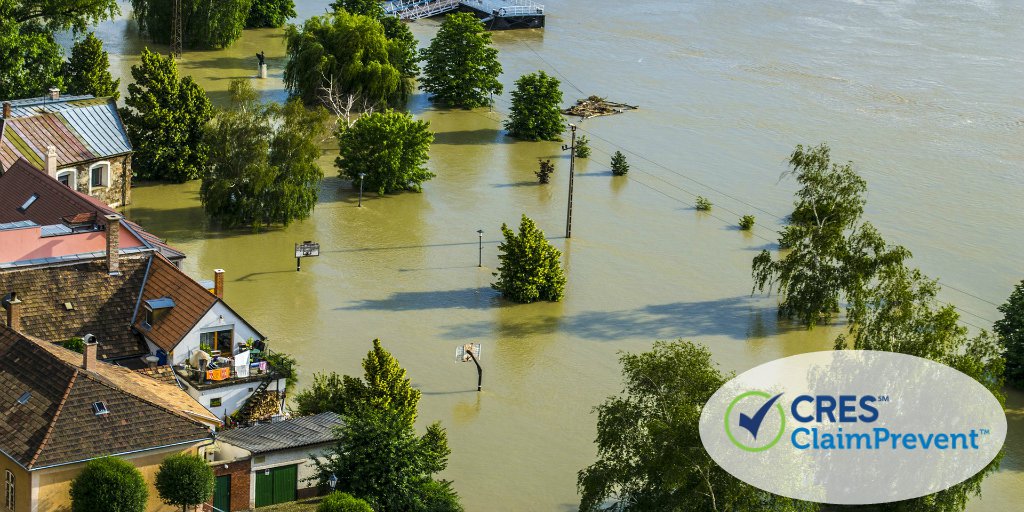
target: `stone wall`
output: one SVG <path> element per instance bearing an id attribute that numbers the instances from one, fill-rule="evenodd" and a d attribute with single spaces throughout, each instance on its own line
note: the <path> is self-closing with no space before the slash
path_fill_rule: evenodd
<path id="1" fill-rule="evenodd" d="M 77 190 L 93 197 L 112 207 L 118 207 L 130 204 L 131 192 L 131 155 L 109 158 L 108 159 L 85 162 L 72 167 L 63 167 L 58 170 L 58 174 L 72 168 L 76 170 Z M 109 163 L 109 181 L 104 187 L 90 188 L 90 182 L 91 168 L 97 164 Z"/>

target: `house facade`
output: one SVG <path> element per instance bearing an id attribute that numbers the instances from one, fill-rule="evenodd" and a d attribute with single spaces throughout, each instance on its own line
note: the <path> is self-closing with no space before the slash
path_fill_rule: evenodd
<path id="1" fill-rule="evenodd" d="M 37 169 L 48 174 L 63 185 L 94 198 L 111 207 L 129 205 L 131 194 L 131 161 L 133 150 L 113 98 L 95 98 L 91 96 L 62 96 L 57 92 L 47 97 L 2 102 L 4 115 L 0 119 L 0 172 L 5 172 L 21 158 Z"/>

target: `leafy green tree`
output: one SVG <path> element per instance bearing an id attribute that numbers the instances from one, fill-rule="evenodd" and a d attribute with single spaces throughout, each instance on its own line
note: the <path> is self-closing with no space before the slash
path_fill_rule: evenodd
<path id="1" fill-rule="evenodd" d="M 247 80 L 236 80 L 231 83 L 232 100 L 229 108 L 220 110 L 207 132 L 206 141 L 211 148 L 208 173 L 203 176 L 199 195 L 207 213 L 227 226 L 250 226 L 257 229 L 272 224 L 288 224 L 294 220 L 307 218 L 315 206 L 323 174 L 317 163 L 320 152 L 319 141 L 325 135 L 327 114 L 323 108 L 309 110 L 296 99 L 281 107 L 275 104 L 264 105 L 259 102 L 258 95 Z"/>
<path id="2" fill-rule="evenodd" d="M 350 127 L 341 126 L 336 135 L 340 146 L 340 152 L 335 164 L 341 177 L 356 181 L 362 178 L 367 189 L 376 191 L 381 195 L 403 190 L 422 191 L 421 183 L 436 176 L 426 168 L 433 136 L 426 121 L 414 120 L 410 114 L 390 110 L 383 112 L 376 112 L 362 116 Z"/>
<path id="3" fill-rule="evenodd" d="M 288 54 L 290 58 L 285 68 L 284 79 L 288 90 L 308 104 L 328 101 L 325 95 L 355 96 L 371 105 L 403 104 L 411 88 L 411 82 L 415 77 L 415 66 L 410 66 L 405 54 L 409 52 L 410 38 L 414 49 L 415 40 L 406 28 L 403 34 L 400 29 L 394 28 L 397 39 L 388 39 L 383 23 L 373 18 L 340 10 L 334 13 L 310 18 L 300 27 L 290 25 L 286 32 Z"/>
<path id="4" fill-rule="evenodd" d="M 64 66 L 65 85 L 69 94 L 81 95 L 86 94 L 98 97 L 112 97 L 116 101 L 119 97 L 119 91 L 120 79 L 114 79 L 109 71 L 109 61 L 107 52 L 103 50 L 102 42 L 96 37 L 94 32 L 90 32 L 85 39 L 76 42 L 72 49 L 71 58 Z"/>
<path id="5" fill-rule="evenodd" d="M 546 240 L 544 232 L 537 227 L 533 220 L 523 214 L 518 235 L 504 223 L 501 228 L 505 239 L 499 246 L 499 270 L 494 274 L 499 279 L 491 286 L 500 292 L 506 299 L 521 303 L 528 303 L 541 300 L 558 302 L 563 297 L 566 280 L 560 261 L 562 253 Z"/>
<path id="6" fill-rule="evenodd" d="M 612 174 L 616 176 L 622 176 L 627 174 L 629 170 L 629 165 L 624 154 L 620 151 L 616 151 L 613 155 L 611 161 L 611 166 Z"/>
<path id="7" fill-rule="evenodd" d="M 459 496 L 451 487 L 451 482 L 442 480 L 429 480 L 420 485 L 422 508 L 423 512 L 464 512 L 464 508 L 461 504 Z"/>
<path id="8" fill-rule="evenodd" d="M 181 0 L 183 34 L 182 32 L 182 45 L 188 48 L 223 48 L 228 46 L 240 37 L 244 28 L 254 0 L 219 0 L 215 1 L 197 0 Z M 170 44 L 171 36 L 173 3 L 161 0 L 131 0 L 135 18 L 141 32 L 147 33 L 154 42 L 162 44 Z"/>
<path id="9" fill-rule="evenodd" d="M 967 329 L 959 324 L 959 315 L 953 305 L 940 303 L 936 297 L 940 288 L 935 280 L 928 279 L 917 270 L 898 265 L 880 268 L 876 279 L 861 295 L 861 299 L 848 308 L 847 315 L 851 325 L 850 334 L 839 336 L 834 347 L 838 350 L 849 349 L 898 352 L 928 359 L 950 366 L 972 377 L 987 388 L 1002 404 L 1004 397 L 1001 390 L 1004 379 L 1004 362 L 998 340 L 984 332 L 972 338 L 968 337 Z M 980 496 L 982 480 L 997 469 L 1002 457 L 1002 452 L 989 465 L 967 480 L 942 491 L 919 498 L 869 507 L 841 507 L 836 510 L 868 510 L 882 512 L 909 512 L 923 510 L 938 512 L 963 512 L 970 497 Z"/>
<path id="10" fill-rule="evenodd" d="M 65 348 L 81 354 L 84 352 L 84 342 L 83 338 L 79 337 L 72 337 L 67 339 L 60 343 L 61 346 Z"/>
<path id="11" fill-rule="evenodd" d="M 382 2 L 375 0 L 336 0 L 329 5 L 335 10 L 343 9 L 349 13 L 372 17 L 373 18 L 380 18 L 384 17 L 384 11 Z"/>
<path id="12" fill-rule="evenodd" d="M 491 36 L 476 17 L 469 13 L 447 14 L 431 44 L 421 52 L 421 59 L 425 61 L 420 87 L 432 95 L 431 100 L 452 107 L 472 108 L 491 104 L 490 94 L 501 94 L 503 88 L 497 77 L 503 72 L 497 57 L 497 50 L 491 46 Z"/>
<path id="13" fill-rule="evenodd" d="M 751 215 L 743 215 L 739 222 L 739 228 L 744 231 L 750 231 L 754 226 L 756 221 L 755 216 Z"/>
<path id="14" fill-rule="evenodd" d="M 175 62 L 171 57 L 163 57 L 145 48 L 142 52 L 140 65 L 133 66 L 131 71 L 134 81 L 128 88 L 129 93 L 121 113 L 134 147 L 133 170 L 143 179 L 183 182 L 200 177 L 207 162 L 209 147 L 204 140 L 204 129 L 212 117 L 212 106 L 204 91 L 191 77 L 179 78 Z"/>
<path id="15" fill-rule="evenodd" d="M 213 471 L 203 458 L 197 455 L 181 453 L 169 456 L 160 464 L 156 477 L 155 486 L 162 500 L 169 505 L 181 506 L 183 512 L 209 501 L 213 496 L 215 480 Z"/>
<path id="16" fill-rule="evenodd" d="M 994 324 L 993 330 L 998 337 L 1004 350 L 1004 355 L 1006 363 L 1006 379 L 1015 386 L 1024 386 L 1024 279 L 1014 289 L 1006 303 L 1001 305 L 997 308 L 1004 316 Z"/>
<path id="17" fill-rule="evenodd" d="M 581 495 L 580 511 L 623 510 L 653 512 L 698 511 L 814 511 L 817 505 L 791 500 L 762 491 L 737 479 L 717 465 L 704 448 L 699 433 L 699 419 L 703 405 L 731 376 L 722 374 L 712 362 L 710 353 L 704 346 L 681 340 L 675 342 L 656 341 L 649 352 L 620 355 L 625 383 L 624 395 L 610 397 L 595 409 L 598 415 L 597 432 L 598 461 L 578 473 L 578 489 Z M 608 502 L 614 502 L 614 508 L 606 508 Z"/>
<path id="18" fill-rule="evenodd" d="M 591 155 L 590 140 L 586 136 L 582 136 L 577 139 L 575 146 L 575 154 L 576 158 L 587 158 Z"/>
<path id="19" fill-rule="evenodd" d="M 562 97 L 559 80 L 543 71 L 524 75 L 515 82 L 516 87 L 512 94 L 512 102 L 509 116 L 504 125 L 510 136 L 533 141 L 539 140 L 558 141 L 565 127 L 560 108 Z M 589 153 L 589 147 L 585 150 Z"/>
<path id="20" fill-rule="evenodd" d="M 288 19 L 296 16 L 294 0 L 253 0 L 249 13 L 246 20 L 246 28 L 274 28 L 283 26 Z"/>
<path id="21" fill-rule="evenodd" d="M 710 200 L 703 196 L 697 195 L 695 203 L 695 209 L 699 211 L 711 211 L 713 204 Z"/>
<path id="22" fill-rule="evenodd" d="M 50 87 L 63 88 L 63 78 L 61 74 L 63 50 L 54 40 L 52 33 L 44 24 L 34 21 L 23 23 L 0 23 L 0 61 L 2 68 L 0 75 L 0 99 L 14 99 L 43 96 Z"/>
<path id="23" fill-rule="evenodd" d="M 314 415 L 329 411 L 340 413 L 347 409 L 345 388 L 346 378 L 351 379 L 353 378 L 341 375 L 335 372 L 323 373 L 316 372 L 313 376 L 313 383 L 301 390 L 293 396 L 295 407 L 294 411 L 296 415 L 301 416 Z"/>
<path id="24" fill-rule="evenodd" d="M 148 498 L 148 489 L 142 474 L 131 464 L 123 459 L 112 457 L 105 457 L 89 461 L 80 474 L 71 481 L 70 491 L 72 512 L 145 512 Z"/>
<path id="25" fill-rule="evenodd" d="M 71 29 L 80 32 L 84 31 L 87 26 L 96 24 L 101 21 L 114 18 L 120 12 L 117 0 L 2 0 L 0 4 L 0 19 L 4 20 L 5 26 L 35 22 L 41 23 L 51 31 L 57 31 Z"/>
<path id="26" fill-rule="evenodd" d="M 298 364 L 295 358 L 282 352 L 276 351 L 265 355 L 265 359 L 273 369 L 283 375 L 286 380 L 286 390 L 290 391 L 296 384 L 298 380 Z"/>
<path id="27" fill-rule="evenodd" d="M 550 177 L 554 170 L 554 165 L 552 164 L 550 158 L 546 160 L 541 160 L 539 163 L 539 167 L 538 171 L 535 171 L 535 175 L 538 177 L 539 183 L 544 184 L 548 184 L 550 181 Z"/>
<path id="28" fill-rule="evenodd" d="M 332 492 L 323 498 L 316 508 L 316 512 L 373 512 L 372 507 L 365 501 L 343 492 Z"/>
<path id="29" fill-rule="evenodd" d="M 779 316 L 795 319 L 808 327 L 831 319 L 838 310 L 841 296 L 853 303 L 859 300 L 865 288 L 882 268 L 902 265 L 911 253 L 901 246 L 889 246 L 870 223 L 861 220 L 866 199 L 867 183 L 855 173 L 850 162 L 842 165 L 831 162 L 828 145 L 822 144 L 813 148 L 796 147 L 790 158 L 793 173 L 801 186 L 789 224 L 780 237 L 780 244 L 791 249 L 782 259 L 775 261 L 766 249 L 753 259 L 752 272 L 755 282 L 754 290 L 763 291 L 777 290 L 783 299 L 779 306 Z"/>

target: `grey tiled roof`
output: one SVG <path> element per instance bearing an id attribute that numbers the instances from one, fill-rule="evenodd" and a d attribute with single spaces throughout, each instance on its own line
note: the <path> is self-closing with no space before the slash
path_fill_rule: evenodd
<path id="1" fill-rule="evenodd" d="M 217 436 L 218 440 L 244 449 L 257 454 L 330 442 L 335 439 L 333 429 L 342 423 L 341 417 L 331 411 L 316 415 L 292 418 L 287 420 L 262 424 L 256 426 L 222 431 Z"/>

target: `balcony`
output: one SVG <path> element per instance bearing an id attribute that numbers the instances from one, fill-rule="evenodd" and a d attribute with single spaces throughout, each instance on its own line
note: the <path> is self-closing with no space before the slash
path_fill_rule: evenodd
<path id="1" fill-rule="evenodd" d="M 284 379 L 285 375 L 276 370 L 261 356 L 253 355 L 248 365 L 248 375 L 244 375 L 244 367 L 235 365 L 235 356 L 214 356 L 204 371 L 185 363 L 174 366 L 174 371 L 176 375 L 190 386 L 200 391 L 248 383 L 256 383 L 268 380 Z"/>

